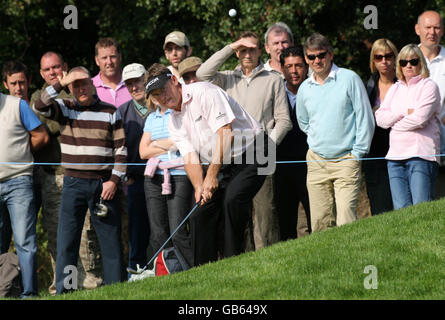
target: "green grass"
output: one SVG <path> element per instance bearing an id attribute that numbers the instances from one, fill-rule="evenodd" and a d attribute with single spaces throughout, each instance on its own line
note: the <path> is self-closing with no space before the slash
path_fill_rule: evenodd
<path id="1" fill-rule="evenodd" d="M 300 239 L 280 243 L 260 250 L 206 265 L 177 274 L 129 283 L 120 283 L 89 291 L 84 290 L 55 297 L 41 295 L 41 299 L 99 300 L 104 299 L 173 299 L 177 300 L 212 299 L 242 300 L 249 299 L 445 299 L 445 200 L 439 200 L 360 220 L 351 224 L 316 233 Z M 364 280 L 368 275 L 363 272 L 367 265 L 376 266 L 378 273 L 378 289 L 364 289 Z"/>

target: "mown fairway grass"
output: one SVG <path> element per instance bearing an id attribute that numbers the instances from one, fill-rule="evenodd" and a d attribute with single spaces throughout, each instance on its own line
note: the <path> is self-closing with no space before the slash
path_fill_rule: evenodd
<path id="1" fill-rule="evenodd" d="M 206 265 L 173 275 L 148 279 L 131 283 L 120 283 L 89 291 L 84 290 L 55 297 L 41 295 L 40 299 L 96 300 L 101 299 L 175 299 L 179 300 L 208 299 L 233 299 L 237 300 L 250 299 L 445 299 L 445 200 L 440 200 L 369 218 L 363 219 L 348 225 L 313 234 L 304 238 L 280 243 L 264 249 Z M 376 266 L 378 273 L 378 289 L 364 289 L 364 280 L 369 275 L 364 273 L 364 268 L 369 265 Z"/>

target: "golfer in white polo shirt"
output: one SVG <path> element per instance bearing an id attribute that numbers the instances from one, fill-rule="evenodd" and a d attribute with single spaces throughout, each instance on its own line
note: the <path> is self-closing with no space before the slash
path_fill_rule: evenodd
<path id="1" fill-rule="evenodd" d="M 253 198 L 260 188 L 265 179 L 267 162 L 264 152 L 268 139 L 259 123 L 250 116 L 238 103 L 219 87 L 206 82 L 197 82 L 187 85 L 179 83 L 177 78 L 165 67 L 159 64 L 154 64 L 147 71 L 146 93 L 154 103 L 172 109 L 169 125 L 170 136 L 184 158 L 186 172 L 194 187 L 195 193 L 195 201 L 201 203 L 191 220 L 192 245 L 194 252 L 194 266 L 216 260 L 218 250 L 222 250 L 223 256 L 228 257 L 241 253 L 245 227 L 248 220 Z M 224 248 L 218 248 L 218 225 L 221 217 L 224 222 Z"/>

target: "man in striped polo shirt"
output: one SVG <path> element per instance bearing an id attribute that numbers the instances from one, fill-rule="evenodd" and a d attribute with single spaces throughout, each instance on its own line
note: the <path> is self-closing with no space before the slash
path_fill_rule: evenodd
<path id="1" fill-rule="evenodd" d="M 81 232 L 86 212 L 88 207 L 92 213 L 92 222 L 98 237 L 103 259 L 104 283 L 108 284 L 121 281 L 122 256 L 120 239 L 121 227 L 118 204 L 114 197 L 120 179 L 124 176 L 126 169 L 125 165 L 127 153 L 125 145 L 125 136 L 120 116 L 115 107 L 98 99 L 94 92 L 94 87 L 88 71 L 82 67 L 75 67 L 67 74 L 59 78 L 59 82 L 46 88 L 35 103 L 35 108 L 45 116 L 57 120 L 60 124 L 62 160 L 62 165 L 66 168 L 65 173 L 59 217 L 57 245 L 56 274 L 56 293 L 60 294 L 78 287 L 73 282 L 77 277 L 71 273 L 77 261 Z M 55 99 L 59 91 L 66 85 L 76 99 Z M 106 206 L 107 210 L 106 216 L 102 217 L 98 215 L 99 211 L 97 204 L 101 202 Z"/>

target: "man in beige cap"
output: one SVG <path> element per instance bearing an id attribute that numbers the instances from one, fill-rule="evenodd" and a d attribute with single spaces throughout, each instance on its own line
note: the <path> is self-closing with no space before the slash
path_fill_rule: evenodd
<path id="1" fill-rule="evenodd" d="M 148 216 L 145 198 L 144 187 L 144 172 L 145 166 L 139 165 L 128 165 L 126 168 L 126 174 L 123 179 L 127 187 L 128 236 L 129 250 L 128 266 L 133 269 L 137 269 L 137 264 L 141 265 L 145 265 L 147 258 L 146 253 L 149 240 L 149 232 Z M 140 158 L 139 151 L 139 143 L 141 139 L 145 122 L 147 117 L 150 112 L 146 105 L 145 92 L 145 84 L 144 79 L 146 71 L 143 65 L 137 63 L 133 63 L 124 67 L 122 74 L 122 80 L 125 84 L 132 98 L 131 100 L 119 106 L 118 111 L 121 116 L 126 137 L 125 141 L 125 145 L 127 149 L 127 159 L 128 163 L 139 164 L 146 162 Z"/>
<path id="2" fill-rule="evenodd" d="M 196 71 L 200 66 L 202 64 L 202 60 L 198 57 L 193 56 L 185 59 L 180 63 L 179 62 L 178 69 L 179 75 L 183 80 L 185 84 L 189 84 L 200 81 L 197 77 L 196 75 Z"/>
<path id="3" fill-rule="evenodd" d="M 187 37 L 183 32 L 179 31 L 173 31 L 166 36 L 163 47 L 166 59 L 170 62 L 169 70 L 179 79 L 180 79 L 178 68 L 179 63 L 191 55 L 192 49 L 189 41 Z"/>

